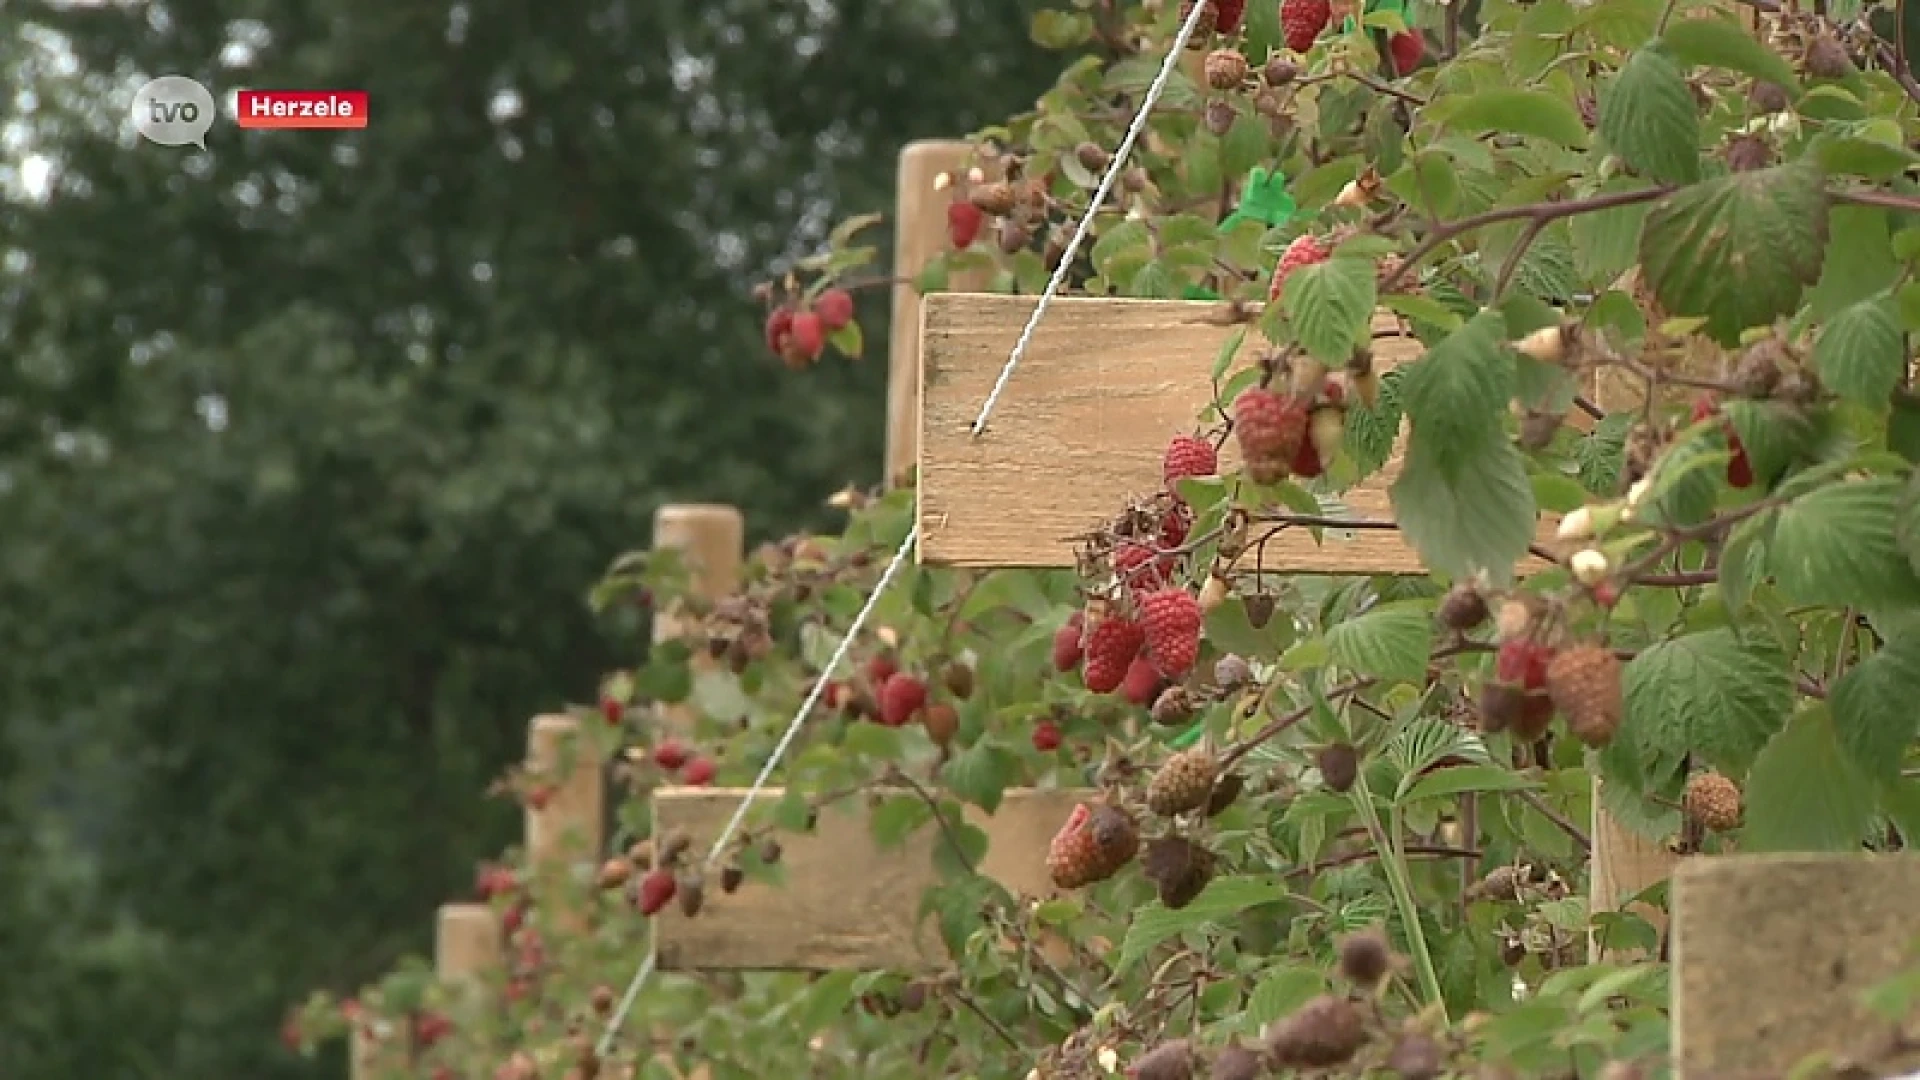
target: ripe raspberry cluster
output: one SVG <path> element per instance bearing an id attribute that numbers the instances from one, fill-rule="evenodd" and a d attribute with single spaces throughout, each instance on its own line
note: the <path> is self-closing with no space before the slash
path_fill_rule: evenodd
<path id="1" fill-rule="evenodd" d="M 764 330 L 765 344 L 769 351 L 789 367 L 797 370 L 809 367 L 818 360 L 825 348 L 828 336 L 852 323 L 855 313 L 854 299 L 847 289 L 835 286 L 825 289 L 810 301 L 794 299 L 773 308 L 767 315 Z"/>

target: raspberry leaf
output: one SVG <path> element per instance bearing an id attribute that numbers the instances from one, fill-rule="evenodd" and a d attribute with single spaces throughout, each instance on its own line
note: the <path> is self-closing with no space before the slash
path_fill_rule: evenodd
<path id="1" fill-rule="evenodd" d="M 1890 297 L 1881 295 L 1848 306 L 1834 315 L 1823 328 L 1814 349 L 1814 358 L 1823 384 L 1844 397 L 1871 408 L 1884 408 L 1905 367 L 1905 343 Z"/>
<path id="2" fill-rule="evenodd" d="M 1842 751 L 1832 712 L 1824 702 L 1808 701 L 1755 761 L 1746 792 L 1746 825 L 1741 837 L 1743 851 L 1857 851 L 1875 817 L 1874 790 Z"/>
<path id="3" fill-rule="evenodd" d="M 1497 426 L 1482 432 L 1477 450 L 1470 443 L 1450 448 L 1417 438 L 1410 443 L 1401 474 L 1389 490 L 1390 498 L 1402 535 L 1434 572 L 1459 579 L 1485 569 L 1495 581 L 1511 581 L 1514 566 L 1525 553 L 1535 533 L 1536 506 L 1523 459 Z"/>
<path id="4" fill-rule="evenodd" d="M 1626 714 L 1620 742 L 1638 742 L 1643 750 L 1675 758 L 1689 752 L 1728 772 L 1741 772 L 1785 722 L 1793 700 L 1793 680 L 1787 658 L 1773 639 L 1757 633 L 1744 636 L 1732 628 L 1719 628 L 1663 641 L 1646 648 L 1627 665 L 1623 676 Z"/>
<path id="5" fill-rule="evenodd" d="M 1723 68 L 1748 75 L 1788 90 L 1796 89 L 1799 84 L 1791 65 L 1777 53 L 1769 49 L 1742 27 L 1721 18 L 1704 18 L 1675 19 L 1662 36 L 1662 42 L 1671 56 L 1682 64 Z"/>
<path id="6" fill-rule="evenodd" d="M 1007 788 L 1018 772 L 1019 758 L 1004 747 L 981 741 L 953 756 L 941 770 L 941 780 L 954 795 L 991 813 L 997 809 Z"/>
<path id="7" fill-rule="evenodd" d="M 1301 345 L 1315 358 L 1330 365 L 1344 363 L 1357 346 L 1368 340 L 1376 297 L 1376 272 L 1371 259 L 1338 256 L 1319 263 L 1295 268 L 1287 275 L 1282 300 L 1289 320 Z"/>
<path id="8" fill-rule="evenodd" d="M 1682 71 L 1667 52 L 1657 45 L 1637 50 L 1602 97 L 1598 128 L 1608 145 L 1636 171 L 1668 184 L 1692 183 L 1700 177 L 1700 130 L 1696 103 Z"/>
<path id="9" fill-rule="evenodd" d="M 1499 312 L 1488 310 L 1476 315 L 1465 327 L 1447 336 L 1418 360 L 1403 368 L 1397 393 L 1412 424 L 1410 448 L 1418 448 L 1435 461 L 1451 461 L 1476 449 L 1487 441 L 1487 432 L 1500 430 L 1515 381 L 1514 359 L 1505 345 L 1505 320 Z"/>
<path id="10" fill-rule="evenodd" d="M 1327 629 L 1325 639 L 1333 661 L 1353 673 L 1391 680 L 1418 681 L 1424 676 L 1432 649 L 1433 622 L 1426 605 L 1418 602 L 1402 602 L 1381 606 L 1356 617 L 1343 620 Z"/>
<path id="11" fill-rule="evenodd" d="M 1904 633 L 1897 630 L 1879 651 L 1857 664 L 1830 687 L 1829 700 L 1840 745 L 1856 768 L 1884 783 L 1899 777 L 1904 752 L 1920 734 L 1920 712 L 1912 704 L 1920 699 L 1920 634 L 1908 627 Z"/>
<path id="12" fill-rule="evenodd" d="M 1562 97 L 1544 91 L 1513 89 L 1481 89 L 1472 94 L 1444 99 L 1440 107 L 1430 106 L 1425 112 L 1446 127 L 1475 137 L 1491 133 L 1529 135 L 1572 148 L 1583 147 L 1587 141 L 1587 130 L 1577 110 Z"/>
<path id="13" fill-rule="evenodd" d="M 1664 198 L 1648 213 L 1639 247 L 1644 276 L 1663 308 L 1673 316 L 1704 316 L 1708 334 L 1725 346 L 1737 346 L 1742 331 L 1793 313 L 1806 286 L 1818 279 L 1824 262 L 1829 206 L 1818 164 L 1803 159 L 1788 165 L 1730 175 L 1696 184 Z"/>
<path id="14" fill-rule="evenodd" d="M 1248 875 L 1216 877 L 1189 905 L 1176 910 L 1154 903 L 1139 909 L 1129 927 L 1114 968 L 1115 974 L 1123 974 L 1144 959 L 1157 946 L 1182 934 L 1203 929 L 1257 907 L 1283 900 L 1287 894 L 1283 886 L 1273 878 Z"/>
<path id="15" fill-rule="evenodd" d="M 1904 484 L 1898 477 L 1882 476 L 1818 488 L 1779 509 L 1769 548 L 1768 566 L 1782 595 L 1792 603 L 1871 607 L 1920 602 L 1920 582 L 1896 536 L 1895 524 Z"/>

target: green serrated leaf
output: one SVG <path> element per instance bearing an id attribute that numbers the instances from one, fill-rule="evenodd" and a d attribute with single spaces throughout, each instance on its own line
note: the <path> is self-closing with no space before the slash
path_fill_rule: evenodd
<path id="1" fill-rule="evenodd" d="M 1250 995 L 1246 1007 L 1246 1020 L 1256 1031 L 1292 1013 L 1314 997 L 1326 991 L 1325 975 L 1316 969 L 1279 965 L 1266 970 Z"/>
<path id="2" fill-rule="evenodd" d="M 997 809 L 1008 786 L 1017 772 L 1018 758 L 1006 749 L 982 741 L 954 755 L 941 770 L 941 778 L 946 788 L 956 796 L 991 813 Z"/>
<path id="3" fill-rule="evenodd" d="M 1320 263 L 1296 268 L 1286 276 L 1282 299 L 1289 321 L 1301 345 L 1316 358 L 1329 365 L 1343 364 L 1351 355 L 1355 347 L 1369 339 L 1376 292 L 1376 272 L 1371 260 L 1337 256 Z"/>
<path id="4" fill-rule="evenodd" d="M 1641 651 L 1626 667 L 1624 679 L 1626 714 L 1622 735 L 1657 753 L 1673 757 L 1692 752 L 1729 771 L 1740 771 L 1784 724 L 1793 700 L 1792 674 L 1786 657 L 1773 640 L 1755 635 L 1743 639 L 1733 628 L 1720 628 L 1659 642 Z"/>
<path id="5" fill-rule="evenodd" d="M 1498 430 L 1512 394 L 1515 376 L 1512 354 L 1507 347 L 1504 318 L 1498 311 L 1482 311 L 1459 330 L 1446 337 L 1415 362 L 1402 366 L 1398 394 L 1413 427 L 1409 446 L 1418 448 L 1436 461 L 1445 460 L 1458 448 L 1483 445 L 1488 429 Z"/>
<path id="6" fill-rule="evenodd" d="M 1831 713 L 1824 702 L 1806 702 L 1788 725 L 1764 749 L 1754 763 L 1745 791 L 1745 825 L 1741 837 L 1743 851 L 1857 851 L 1873 821 L 1875 804 L 1872 787 L 1852 764 L 1841 748 Z"/>
<path id="7" fill-rule="evenodd" d="M 1889 297 L 1879 296 L 1852 304 L 1836 313 L 1823 328 L 1814 348 L 1814 360 L 1823 384 L 1848 399 L 1873 408 L 1884 407 L 1903 374 L 1906 362 L 1904 337 Z"/>
<path id="8" fill-rule="evenodd" d="M 1577 110 L 1563 97 L 1545 91 L 1504 88 L 1483 88 L 1455 99 L 1459 104 L 1449 104 L 1436 119 L 1446 128 L 1477 136 L 1489 133 L 1516 134 L 1537 137 L 1571 148 L 1582 148 L 1587 142 L 1587 130 Z"/>
<path id="9" fill-rule="evenodd" d="M 1892 475 L 1828 484 L 1796 499 L 1776 512 L 1767 565 L 1782 595 L 1796 604 L 1871 607 L 1920 602 L 1920 582 L 1896 537 L 1896 521 L 1905 481 Z"/>
<path id="10" fill-rule="evenodd" d="M 1823 175 L 1812 162 L 1800 161 L 1774 168 L 1736 173 L 1688 187 L 1662 199 L 1647 215 L 1640 246 L 1642 269 L 1660 304 L 1672 315 L 1705 317 L 1708 334 L 1727 347 L 1736 346 L 1744 329 L 1769 323 L 1796 310 L 1805 287 L 1819 278 L 1827 240 L 1828 208 Z"/>
<path id="11" fill-rule="evenodd" d="M 1134 915 L 1114 966 L 1116 974 L 1124 973 L 1142 960 L 1157 946 L 1183 933 L 1202 929 L 1257 907 L 1284 899 L 1286 893 L 1280 884 L 1269 878 L 1250 876 L 1227 876 L 1214 879 L 1189 905 L 1176 910 L 1154 903 L 1139 909 Z"/>
<path id="12" fill-rule="evenodd" d="M 1072 12 L 1055 9 L 1044 9 L 1034 14 L 1030 27 L 1030 36 L 1034 43 L 1046 49 L 1065 50 L 1085 43 L 1093 33 L 1094 23 L 1091 15 L 1081 12 Z"/>
<path id="13" fill-rule="evenodd" d="M 1589 284 L 1602 285 L 1612 282 L 1637 261 L 1641 232 L 1650 207 L 1642 202 L 1574 216 L 1568 227 L 1574 242 L 1576 268 Z M 1645 188 L 1644 180 L 1618 176 L 1593 193 L 1599 195 L 1624 193 Z"/>
<path id="14" fill-rule="evenodd" d="M 1920 734 L 1920 661 L 1920 635 L 1910 631 L 1896 635 L 1871 656 L 1855 665 L 1830 687 L 1828 698 L 1839 744 L 1855 768 L 1881 782 L 1891 782 L 1899 777 L 1907 750 Z"/>
<path id="15" fill-rule="evenodd" d="M 1409 804 L 1426 799 L 1451 796 L 1472 792 L 1498 792 L 1530 789 L 1538 786 L 1533 780 L 1512 770 L 1490 765 L 1456 765 L 1434 771 L 1423 776 L 1412 785 L 1400 802 Z"/>
<path id="16" fill-rule="evenodd" d="M 1405 601 L 1380 606 L 1356 617 L 1343 620 L 1327 629 L 1324 636 L 1331 656 L 1335 663 L 1355 673 L 1390 680 L 1417 681 L 1424 678 L 1432 649 L 1434 622 L 1425 605 Z"/>
<path id="17" fill-rule="evenodd" d="M 1700 129 L 1696 103 L 1682 71 L 1669 54 L 1656 46 L 1636 51 L 1601 98 L 1598 130 L 1609 146 L 1636 171 L 1666 184 L 1690 184 L 1700 178 Z"/>
<path id="18" fill-rule="evenodd" d="M 1447 449 L 1416 437 L 1410 441 L 1402 472 L 1388 493 L 1403 536 L 1432 571 L 1461 579 L 1483 568 L 1497 582 L 1511 581 L 1514 565 L 1525 555 L 1536 530 L 1536 509 L 1524 459 L 1498 426 L 1482 430 L 1478 446 L 1463 443 Z"/>
<path id="19" fill-rule="evenodd" d="M 1721 68 L 1742 73 L 1773 84 L 1790 91 L 1798 89 L 1798 80 L 1792 68 L 1777 52 L 1762 45 L 1749 30 L 1733 21 L 1715 16 L 1674 19 L 1661 38 L 1669 53 L 1682 64 Z"/>

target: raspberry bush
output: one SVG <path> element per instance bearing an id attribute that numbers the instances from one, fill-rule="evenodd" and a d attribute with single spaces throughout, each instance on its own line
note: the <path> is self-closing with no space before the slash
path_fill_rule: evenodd
<path id="1" fill-rule="evenodd" d="M 742 595 L 705 605 L 688 598 L 671 552 L 622 559 L 595 593 L 608 609 L 686 609 L 705 630 L 609 677 L 593 742 L 625 785 L 616 853 L 593 883 L 531 882 L 508 861 L 480 883 L 512 927 L 501 1010 L 464 1008 L 412 969 L 342 1006 L 316 999 L 288 1033 L 308 1043 L 353 1021 L 412 1053 L 395 1075 L 514 1079 L 654 1075 L 706 1061 L 720 1075 L 1240 1078 L 1300 1069 L 1426 1077 L 1483 1067 L 1520 1075 L 1655 1075 L 1666 1069 L 1666 973 L 1658 962 L 1587 964 L 1586 934 L 1657 959 L 1664 943 L 1640 916 L 1586 910 L 1586 831 L 1593 774 L 1616 821 L 1684 852 L 1898 849 L 1920 833 L 1915 751 L 1920 662 L 1920 400 L 1910 390 L 1909 335 L 1920 328 L 1917 83 L 1890 5 L 1829 5 L 1817 13 L 1672 0 L 1431 5 L 1287 0 L 1214 9 L 1068 278 L 1077 293 L 1197 300 L 1235 335 L 1214 366 L 1215 402 L 1168 443 L 1162 480 L 1081 540 L 1074 572 L 908 570 L 884 598 L 847 671 L 820 671 L 911 521 L 911 491 L 841 500 L 851 519 L 839 537 L 799 537 L 759 554 Z M 944 884 L 898 904 L 933 921 L 957 958 L 942 976 L 858 973 L 656 976 L 607 1062 L 587 1048 L 640 953 L 648 918 L 695 917 L 716 892 L 780 887 L 780 838 L 853 799 L 866 802 L 878 843 L 932 834 Z M 1100 1 L 1037 15 L 1033 35 L 1074 57 L 1035 110 L 979 134 L 980 170 L 949 178 L 951 250 L 919 278 L 932 291 L 956 270 L 990 270 L 1001 290 L 1039 293 L 1171 40 L 1181 5 Z M 769 803 L 712 879 L 684 837 L 654 835 L 645 795 L 662 782 L 746 784 L 811 686 L 831 680 Z M 1285 529 L 1341 544 L 1342 492 L 1384 468 L 1403 423 L 1410 432 L 1390 495 L 1399 527 L 1431 576 L 1329 579 L 1276 573 L 1264 550 Z M 849 283 L 873 269 L 860 218 L 797 279 L 769 291 L 768 350 L 796 368 L 861 339 Z M 1040 853 L 1063 896 L 1034 904 L 976 873 L 986 835 L 959 818 L 960 803 L 992 808 L 1017 785 L 1097 788 Z M 1383 371 L 1370 351 L 1372 313 L 1384 306 L 1426 347 L 1416 361 Z M 655 730 L 653 704 L 691 703 L 701 718 L 691 746 Z M 1896 985 L 1878 999 L 1897 1018 L 1915 1004 Z M 554 914 L 571 903 L 592 913 L 584 933 Z M 1233 368 L 1242 341 L 1259 344 L 1259 364 Z M 1536 533 L 1541 512 L 1562 515 L 1551 543 Z M 695 649 L 723 662 L 695 675 Z M 539 777 L 507 786 L 537 799 Z"/>

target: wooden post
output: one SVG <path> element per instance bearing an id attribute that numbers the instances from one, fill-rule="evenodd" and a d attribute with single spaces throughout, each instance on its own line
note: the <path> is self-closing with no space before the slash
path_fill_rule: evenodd
<path id="1" fill-rule="evenodd" d="M 654 917 L 653 943 L 661 970 L 812 969 L 928 970 L 948 964 L 936 926 L 919 920 L 919 899 L 939 880 L 931 858 L 936 845 L 947 842 L 938 824 L 927 823 L 898 848 L 882 848 L 874 841 L 864 805 L 823 809 L 811 835 L 780 835 L 785 881 L 779 888 L 749 883 L 730 895 L 711 889 L 701 913 L 689 919 L 673 906 Z M 1050 839 L 1087 791 L 1017 789 L 1008 791 L 993 816 L 968 807 L 969 822 L 989 834 L 988 851 L 979 869 L 1014 893 L 1044 900 L 1055 895 L 1043 858 Z M 705 853 L 738 806 L 746 789 L 672 788 L 655 793 L 656 826 L 686 831 L 696 852 Z"/>
<path id="2" fill-rule="evenodd" d="M 544 806 L 528 805 L 525 814 L 525 843 L 527 863 L 538 872 L 550 872 L 555 866 L 571 866 L 597 858 L 601 849 L 605 788 L 602 766 L 583 737 L 578 719 L 567 715 L 547 715 L 534 718 L 529 727 L 528 767 L 538 783 L 552 785 Z"/>
<path id="3" fill-rule="evenodd" d="M 502 966 L 504 957 L 501 922 L 489 905 L 477 903 L 444 904 L 437 912 L 435 953 L 437 974 L 444 981 L 470 983 L 484 978 Z"/>
<path id="4" fill-rule="evenodd" d="M 954 197 L 954 189 L 935 190 L 935 179 L 942 173 L 967 170 L 973 146 L 965 141 L 934 140 L 909 143 L 899 155 L 896 188 L 894 276 L 889 342 L 888 418 L 885 473 L 888 486 L 896 486 L 907 478 L 916 461 L 919 429 L 918 408 L 922 298 L 914 282 L 931 258 L 948 249 L 947 207 Z M 958 290 L 984 289 L 991 275 L 983 271 L 967 271 L 950 275 L 947 288 Z"/>
<path id="5" fill-rule="evenodd" d="M 1888 1038 L 1891 1025 L 1862 1006 L 1858 994 L 1911 968 L 1920 936 L 1920 854 L 1785 854 L 1689 858 L 1679 863 L 1673 882 L 1673 1054 L 1679 1078 L 1787 1077 L 1806 1055 L 1822 1051 L 1859 1053 Z M 1895 1075 L 1881 1061 L 1871 1075 Z M 1910 1055 L 1899 1072 L 1920 1068 Z"/>

